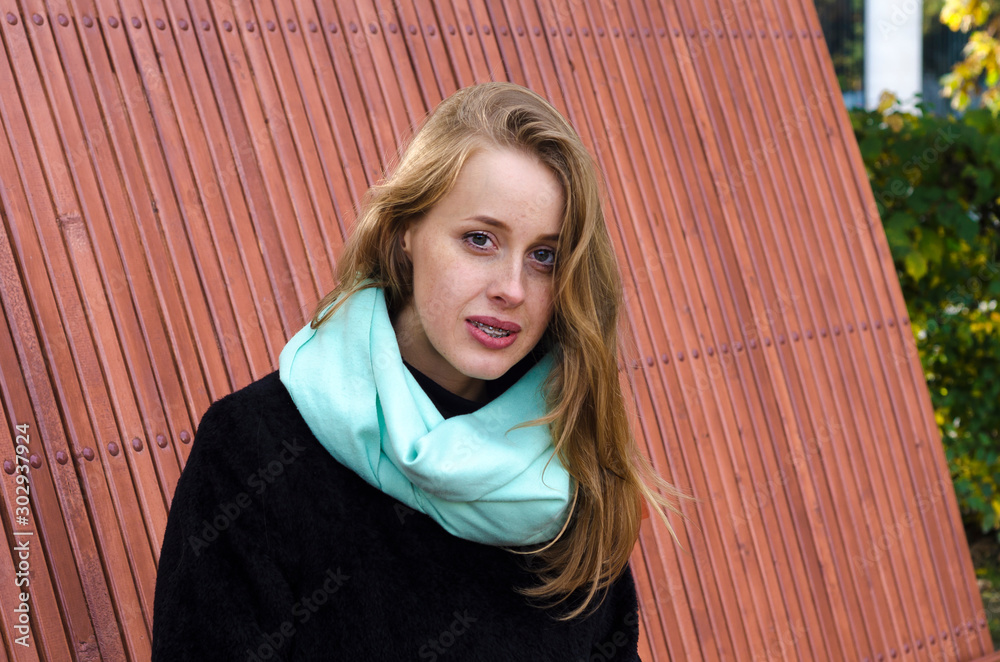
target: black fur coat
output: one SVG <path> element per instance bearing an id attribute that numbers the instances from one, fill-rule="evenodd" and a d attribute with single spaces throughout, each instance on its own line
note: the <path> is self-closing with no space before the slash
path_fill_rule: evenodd
<path id="1" fill-rule="evenodd" d="M 201 420 L 189 459 L 176 487 L 159 562 L 154 605 L 153 662 L 430 660 L 541 661 L 637 660 L 638 621 L 636 595 L 631 571 L 626 571 L 610 589 L 599 609 L 589 617 L 561 624 L 512 590 L 534 583 L 523 556 L 452 536 L 427 516 L 382 493 L 336 461 L 313 436 L 275 372 L 213 404 Z M 445 417 L 462 406 L 451 393 L 420 380 Z"/>

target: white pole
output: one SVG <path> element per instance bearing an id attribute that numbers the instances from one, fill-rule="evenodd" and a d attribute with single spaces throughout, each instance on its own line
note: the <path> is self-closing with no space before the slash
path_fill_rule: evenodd
<path id="1" fill-rule="evenodd" d="M 878 105 L 880 95 L 885 90 L 892 92 L 903 102 L 904 108 L 912 109 L 916 94 L 922 90 L 922 31 L 923 13 L 922 0 L 865 0 L 865 13 L 864 46 L 865 50 L 864 73 L 865 105 L 870 110 Z"/>

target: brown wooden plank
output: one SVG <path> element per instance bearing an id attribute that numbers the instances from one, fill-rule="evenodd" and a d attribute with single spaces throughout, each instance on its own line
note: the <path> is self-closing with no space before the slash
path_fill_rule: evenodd
<path id="1" fill-rule="evenodd" d="M 0 191 L 7 219 L 19 219 L 7 228 L 23 269 L 35 277 L 27 279 L 27 291 L 42 331 L 40 343 L 22 336 L 19 330 L 35 326 L 23 307 L 13 309 L 19 313 L 18 323 L 11 327 L 22 356 L 29 396 L 36 407 L 35 412 L 40 435 L 51 457 L 64 448 L 67 459 L 80 457 L 86 447 L 90 458 L 97 457 L 80 384 L 77 379 L 70 338 L 80 339 L 82 316 L 77 299 L 63 296 L 60 306 L 55 304 L 57 294 L 65 294 L 64 288 L 73 282 L 64 259 L 60 260 L 59 251 L 43 252 L 33 222 L 44 208 L 47 218 L 53 217 L 37 159 L 30 158 L 31 151 L 17 149 L 10 136 L 30 136 L 20 107 L 12 108 L 0 100 L 0 114 L 5 138 L 0 141 L 0 177 L 6 184 Z M 77 564 L 90 571 L 80 573 L 97 637 L 75 639 L 78 651 L 100 644 L 108 659 L 124 660 L 124 653 L 109 594 L 108 580 L 101 571 L 101 557 L 91 531 L 88 513 L 73 465 L 65 466 L 53 473 Z M 102 514 L 114 511 L 103 472 L 92 470 L 91 459 L 80 459 L 80 477 L 97 516 L 94 520 L 102 549 L 109 553 L 110 584 L 137 599 L 116 522 Z M 16 23 L 2 32 L 7 55 L 0 67 L 0 82 L 7 90 L 17 90 L 9 63 L 25 42 Z M 39 380 L 46 372 L 46 364 L 53 373 L 55 393 Z M 60 419 L 56 395 L 66 414 L 67 437 Z M 71 623 L 76 623 L 76 635 L 84 634 L 85 626 L 71 617 Z M 13 294 L 4 292 L 5 308 L 9 311 Z M 49 255 L 45 261 L 23 259 L 30 255 Z M 27 187 L 14 186 L 21 178 L 30 183 Z M 0 6 L 0 10 L 17 8 Z"/>
<path id="2" fill-rule="evenodd" d="M 75 341 L 78 354 L 89 413 L 100 441 L 96 450 L 108 475 L 113 509 L 106 512 L 109 527 L 121 521 L 127 552 L 125 559 L 132 570 L 119 579 L 115 587 L 127 596 L 135 591 L 147 601 L 149 614 L 152 606 L 152 582 L 156 573 L 146 528 L 161 531 L 165 514 L 162 500 L 157 504 L 142 500 L 134 489 L 128 464 L 111 453 L 113 440 L 120 439 L 107 387 L 117 396 L 116 404 L 126 407 L 123 413 L 130 419 L 134 416 L 125 373 L 120 369 L 121 361 L 106 300 L 99 289 L 80 285 L 101 283 L 86 230 L 78 221 L 80 210 L 71 183 L 64 178 L 70 167 L 64 163 L 58 133 L 43 95 L 44 87 L 39 79 L 24 34 L 9 33 L 11 62 L 20 79 L 20 95 L 29 117 L 19 116 L 21 108 L 4 107 L 5 121 L 23 127 L 20 132 L 8 130 L 8 135 L 35 136 L 34 145 L 12 140 L 23 172 L 26 162 L 36 157 L 34 150 L 37 145 L 40 162 L 32 163 L 40 184 L 47 181 L 52 194 L 50 215 L 63 220 L 60 226 L 43 223 L 37 211 L 33 214 L 36 226 L 45 243 L 45 254 L 52 260 L 63 260 L 68 273 L 67 284 L 75 283 L 95 323 L 89 327 L 80 307 L 76 311 L 79 316 L 70 335 Z M 148 625 L 139 613 L 137 618 L 132 618 L 126 636 L 134 650 L 148 649 Z M 82 200 L 85 210 L 99 218 L 102 213 L 93 197 L 93 181 L 87 183 Z M 84 166 L 73 171 L 80 176 L 92 176 Z M 63 240 L 70 251 L 63 252 Z M 132 584 L 132 572 L 139 578 Z M 42 193 L 31 191 L 32 198 Z"/>

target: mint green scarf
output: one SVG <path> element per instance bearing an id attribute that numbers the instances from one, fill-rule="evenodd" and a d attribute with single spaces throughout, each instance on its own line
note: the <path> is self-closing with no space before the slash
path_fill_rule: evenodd
<path id="1" fill-rule="evenodd" d="M 312 432 L 336 460 L 385 493 L 433 518 L 452 535 L 476 542 L 501 546 L 531 545 L 553 539 L 563 526 L 572 489 L 571 478 L 556 455 L 548 426 L 537 425 L 509 431 L 516 424 L 543 416 L 547 412 L 541 386 L 554 361 L 549 353 L 505 392 L 473 413 L 444 419 L 403 363 L 381 288 L 371 287 L 354 293 L 325 323 L 313 331 L 308 324 L 291 338 L 279 355 L 279 376 Z"/>

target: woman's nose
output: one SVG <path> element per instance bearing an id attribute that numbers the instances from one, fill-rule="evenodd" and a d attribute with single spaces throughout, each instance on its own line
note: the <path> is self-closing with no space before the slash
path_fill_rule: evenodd
<path id="1" fill-rule="evenodd" d="M 519 261 L 511 260 L 498 263 L 489 288 L 488 294 L 491 299 L 500 299 L 508 306 L 516 306 L 522 304 L 525 298 L 524 269 Z"/>

